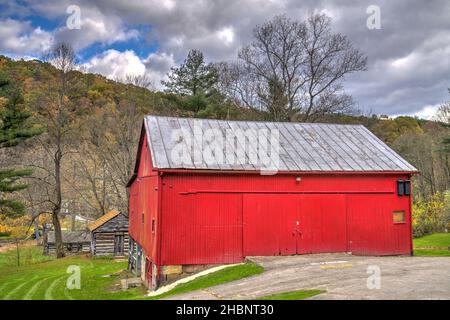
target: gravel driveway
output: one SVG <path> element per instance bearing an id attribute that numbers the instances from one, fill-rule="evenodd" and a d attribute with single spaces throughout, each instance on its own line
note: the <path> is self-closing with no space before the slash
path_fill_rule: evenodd
<path id="1" fill-rule="evenodd" d="M 444 257 L 371 257 L 355 256 L 344 254 L 316 254 L 281 257 L 254 257 L 250 259 L 264 267 L 266 271 L 259 275 L 209 288 L 171 297 L 171 299 L 251 299 L 275 293 L 303 289 L 322 289 L 327 291 L 311 299 L 450 299 L 450 258 Z M 379 271 L 382 277 L 377 278 L 373 275 Z"/>

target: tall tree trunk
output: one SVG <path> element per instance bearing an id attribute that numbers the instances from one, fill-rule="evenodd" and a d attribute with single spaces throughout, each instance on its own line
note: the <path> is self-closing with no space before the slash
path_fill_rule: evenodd
<path id="1" fill-rule="evenodd" d="M 17 263 L 17 267 L 20 267 L 20 253 L 19 240 L 20 242 L 19 238 L 17 238 L 15 239 L 16 243 L 16 253 Z"/>
<path id="2" fill-rule="evenodd" d="M 55 236 L 55 240 L 56 254 L 57 258 L 61 258 L 65 256 L 64 248 L 62 240 L 62 235 L 61 226 L 59 218 L 59 210 L 52 212 L 52 221 L 54 228 Z"/>
<path id="3" fill-rule="evenodd" d="M 55 169 L 55 193 L 56 199 L 52 213 L 52 220 L 54 228 L 55 235 L 55 239 L 56 253 L 57 258 L 61 258 L 65 256 L 63 243 L 62 238 L 61 223 L 60 225 L 59 215 L 61 210 L 62 202 L 61 179 L 61 161 L 62 157 L 61 144 L 61 128 L 59 127 L 59 131 L 57 137 L 56 144 L 57 148 L 54 159 Z"/>

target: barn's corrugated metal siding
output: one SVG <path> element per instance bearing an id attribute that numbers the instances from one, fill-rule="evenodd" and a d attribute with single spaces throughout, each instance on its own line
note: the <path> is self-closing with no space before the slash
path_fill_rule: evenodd
<path id="1" fill-rule="evenodd" d="M 246 148 L 236 140 L 232 146 L 225 139 L 227 130 L 244 132 L 250 129 L 250 136 L 260 129 L 275 130 L 279 133 L 279 156 L 278 171 L 329 171 L 356 172 L 379 171 L 413 172 L 417 170 L 397 154 L 362 125 L 313 124 L 307 123 L 262 122 L 228 121 L 201 119 L 146 116 L 144 121 L 148 139 L 152 152 L 152 159 L 155 167 L 161 169 L 242 170 L 259 170 L 249 161 L 243 161 L 235 163 L 229 163 L 218 161 L 211 164 L 204 160 L 196 161 L 189 159 L 181 164 L 172 159 L 172 152 L 176 143 L 185 143 L 187 148 L 194 146 L 192 152 L 200 150 L 199 141 L 195 140 L 194 129 L 196 127 L 206 130 L 211 129 L 218 130 L 224 138 L 225 150 L 234 154 L 243 151 L 248 159 L 256 150 L 256 146 L 250 146 Z M 183 133 L 183 137 L 178 140 L 174 139 L 173 133 L 177 130 Z M 270 156 L 268 147 L 266 157 Z"/>
<path id="2" fill-rule="evenodd" d="M 396 179 L 408 179 L 408 175 L 385 174 L 367 175 L 338 174 L 330 175 L 301 175 L 301 182 L 296 181 L 296 175 L 280 175 L 274 176 L 219 174 L 168 174 L 163 177 L 161 265 L 186 264 L 229 263 L 239 261 L 246 255 L 265 255 L 330 252 L 352 252 L 356 254 L 409 254 L 411 250 L 410 197 L 399 197 L 396 193 Z M 403 224 L 393 224 L 392 215 L 393 210 L 405 210 L 407 221 Z M 293 237 L 298 220 L 301 235 Z"/>

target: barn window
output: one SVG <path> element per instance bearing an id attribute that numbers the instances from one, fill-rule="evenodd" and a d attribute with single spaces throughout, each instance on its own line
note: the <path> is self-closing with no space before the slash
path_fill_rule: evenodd
<path id="1" fill-rule="evenodd" d="M 151 229 L 151 230 L 154 235 L 155 231 L 155 220 L 156 219 L 152 218 Z"/>
<path id="2" fill-rule="evenodd" d="M 403 196 L 404 194 L 404 181 L 402 180 L 397 180 L 397 192 L 398 196 Z"/>
<path id="3" fill-rule="evenodd" d="M 409 196 L 411 192 L 411 181 L 409 180 L 397 180 L 397 192 L 398 196 L 405 196 L 403 195 Z"/>
<path id="4" fill-rule="evenodd" d="M 396 223 L 405 223 L 405 211 L 394 211 L 393 214 L 393 222 Z"/>
<path id="5" fill-rule="evenodd" d="M 411 181 L 409 180 L 405 180 L 404 183 L 404 195 L 405 195 L 409 196 L 411 192 Z"/>
<path id="6" fill-rule="evenodd" d="M 142 212 L 142 224 L 144 224 L 144 212 Z"/>

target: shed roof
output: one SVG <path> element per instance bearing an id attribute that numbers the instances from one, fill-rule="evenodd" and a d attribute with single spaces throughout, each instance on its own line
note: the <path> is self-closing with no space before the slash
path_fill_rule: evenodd
<path id="1" fill-rule="evenodd" d="M 62 237 L 63 243 L 83 243 L 90 242 L 91 240 L 91 234 L 89 231 L 85 230 L 80 230 L 82 231 L 63 231 L 62 233 Z M 49 231 L 47 237 L 47 242 L 50 243 L 55 243 L 55 232 L 53 231 Z"/>
<path id="2" fill-rule="evenodd" d="M 183 162 L 174 161 L 172 154 L 176 144 L 185 143 L 190 146 L 190 142 L 196 144 L 195 128 L 212 129 L 221 134 L 224 139 L 224 149 L 235 154 L 243 151 L 247 160 L 257 150 L 254 144 L 244 148 L 235 140 L 232 145 L 226 141 L 226 135 L 230 132 L 253 130 L 253 134 L 261 129 L 266 129 L 265 133 L 268 137 L 270 131 L 278 133 L 278 171 L 310 172 L 414 172 L 418 170 L 410 164 L 362 125 L 354 125 L 305 123 L 267 122 L 236 121 L 150 116 L 146 116 L 144 120 L 144 126 L 152 158 L 153 166 L 158 169 L 191 169 L 238 171 L 260 170 L 255 166 L 248 163 L 237 162 L 233 163 L 211 163 L 202 159 L 198 161 L 193 158 Z M 181 131 L 183 138 L 178 137 Z M 270 156 L 268 150 L 266 156 Z"/>
<path id="3" fill-rule="evenodd" d="M 89 224 L 88 229 L 91 231 L 93 231 L 120 214 L 120 211 L 116 210 L 112 210 L 110 211 L 99 218 L 95 221 L 93 223 Z"/>

